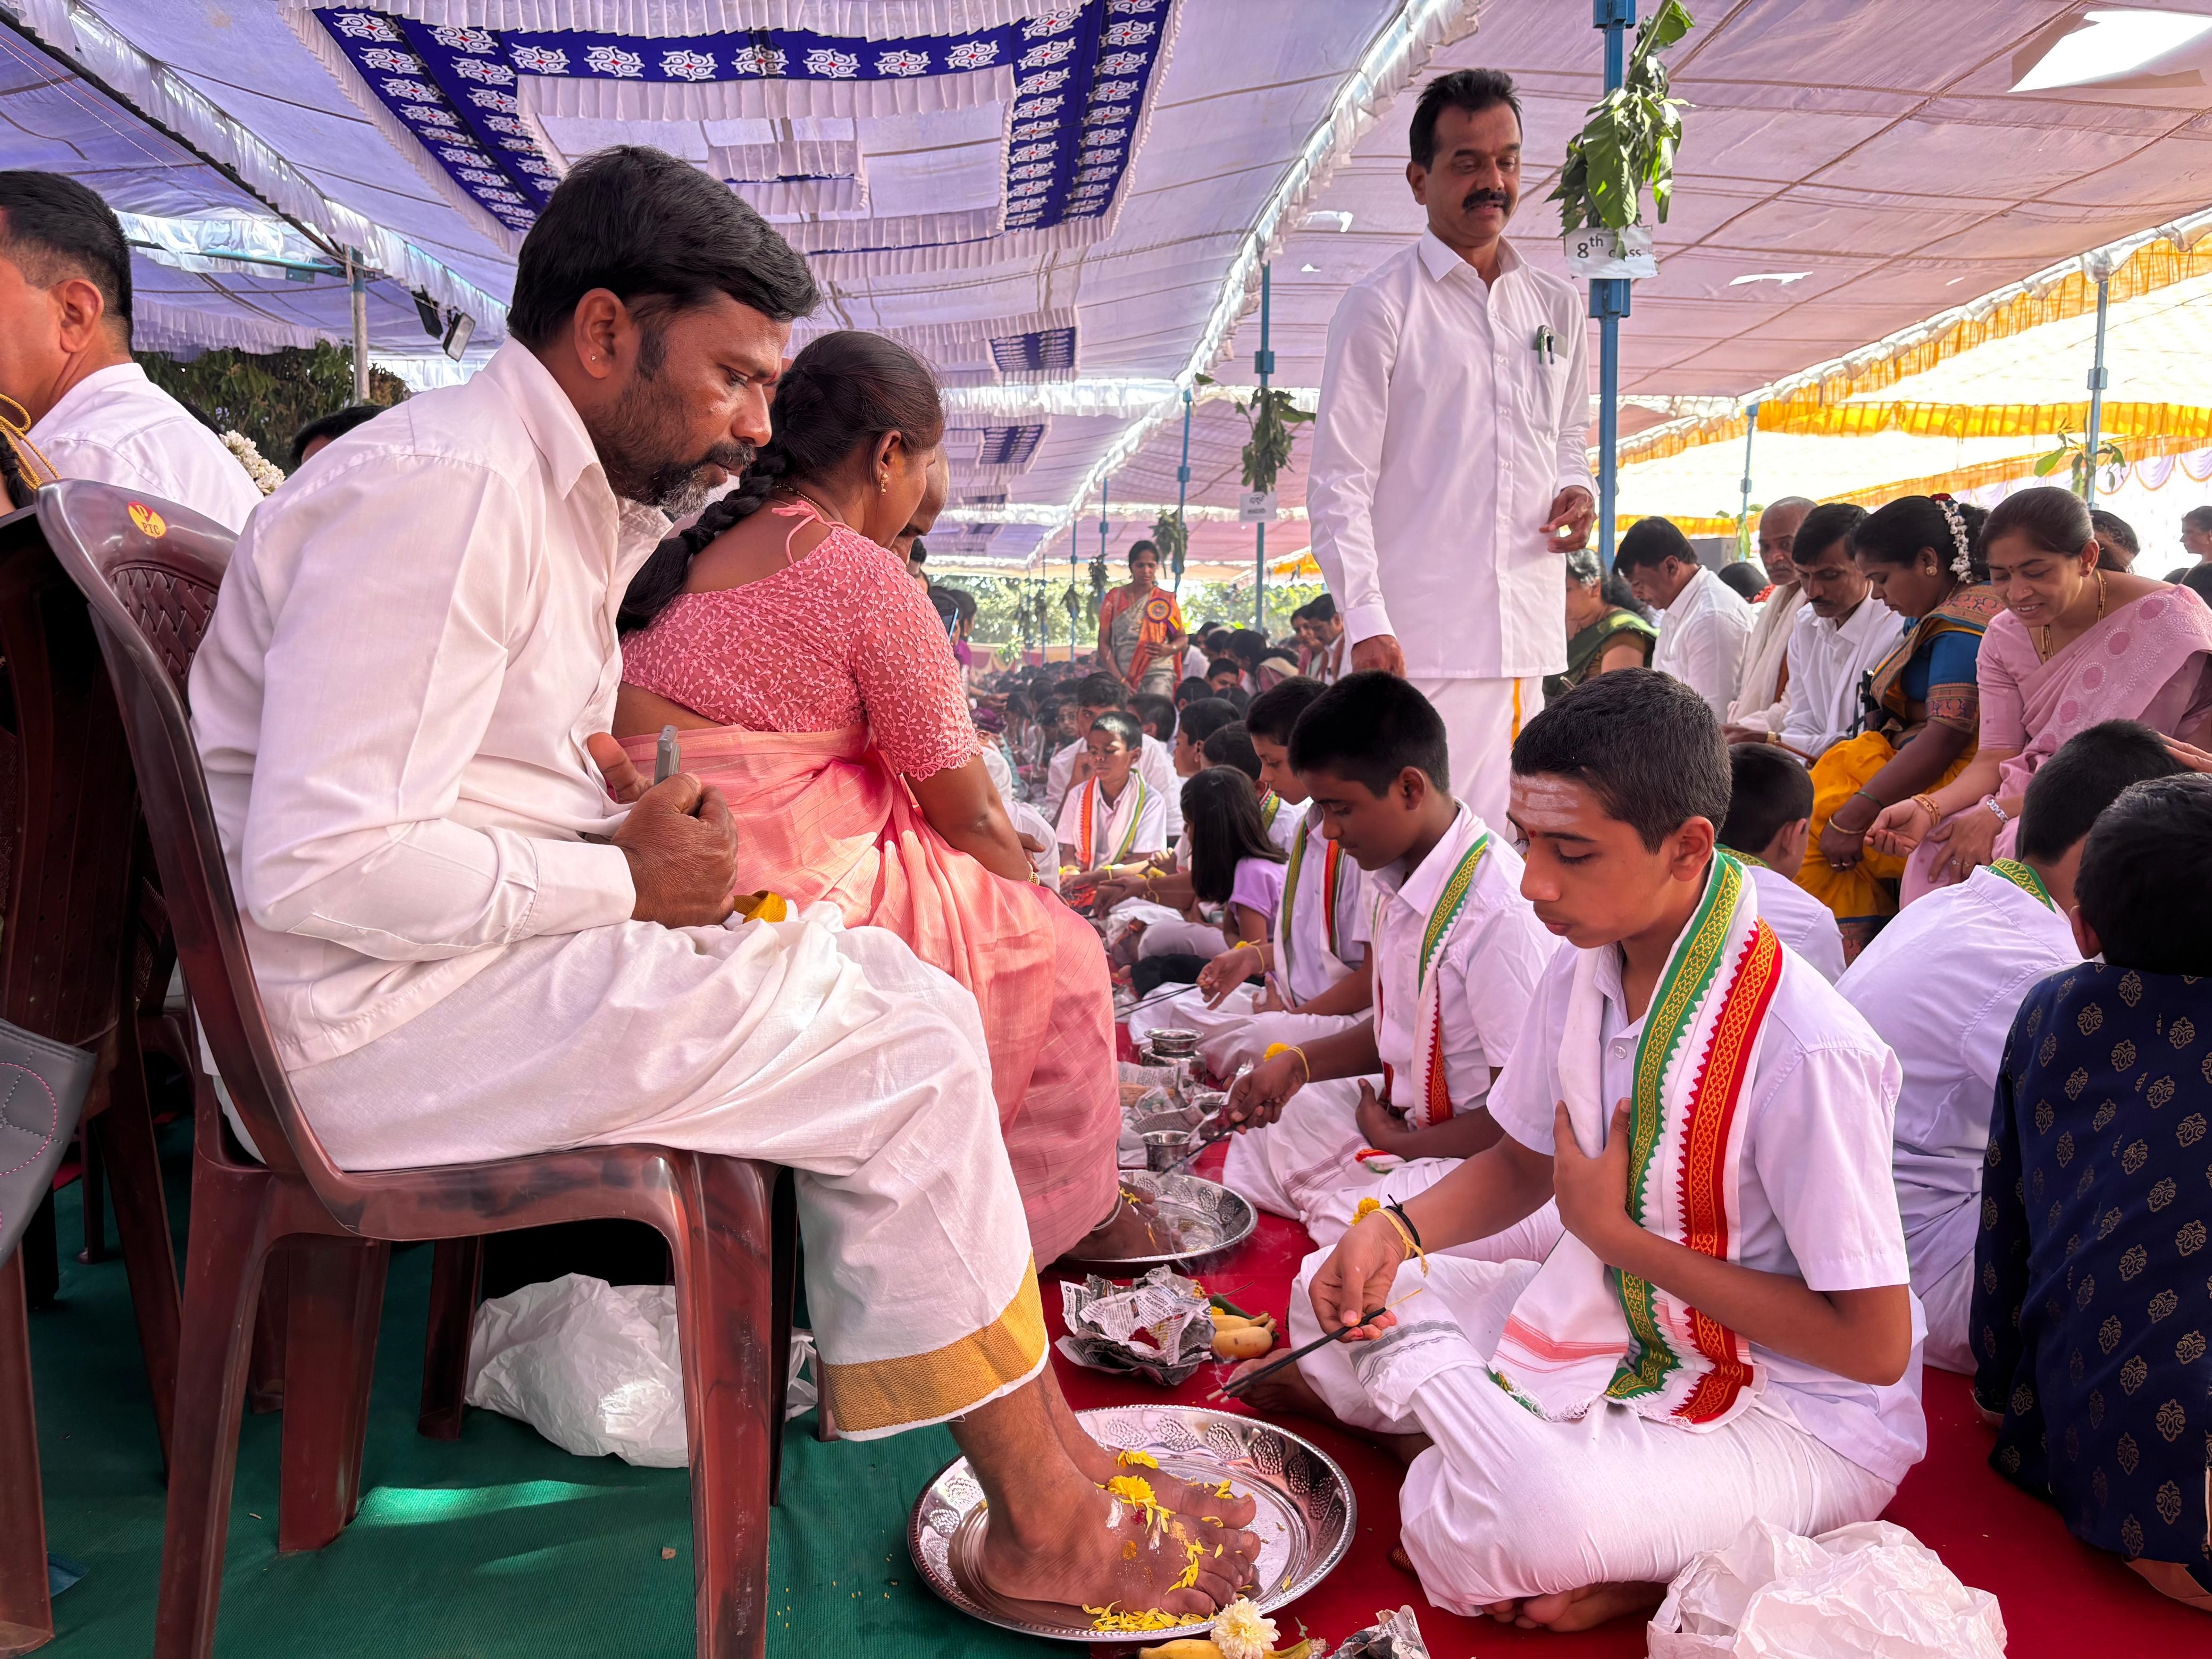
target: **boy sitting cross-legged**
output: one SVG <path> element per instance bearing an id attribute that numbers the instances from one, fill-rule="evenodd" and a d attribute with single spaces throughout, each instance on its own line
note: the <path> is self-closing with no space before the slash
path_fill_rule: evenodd
<path id="1" fill-rule="evenodd" d="M 1567 1631 L 1650 1607 L 1695 1553 L 1729 1545 L 1754 1517 L 1805 1535 L 1877 1516 L 1924 1447 L 1914 1309 L 1888 1157 L 1898 1063 L 1863 1021 L 1758 917 L 1744 869 L 1714 843 L 1729 799 L 1729 759 L 1717 720 L 1697 693 L 1656 672 L 1627 668 L 1576 687 L 1529 722 L 1513 747 L 1510 817 L 1528 847 L 1522 887 L 1547 927 L 1569 942 L 1544 976 L 1513 1057 L 1488 1103 L 1501 1136 L 1419 1195 L 1358 1219 L 1330 1251 L 1310 1257 L 1291 1303 L 1293 1337 L 1351 1333 L 1302 1363 L 1275 1407 L 1334 1414 L 1413 1455 L 1401 1499 L 1403 1548 L 1431 1600 L 1451 1610 Z M 1437 1251 L 1511 1226 L 1553 1198 L 1566 1232 L 1543 1262 L 1456 1260 Z M 1422 1290 L 1397 1313 L 1370 1314 Z"/>
<path id="2" fill-rule="evenodd" d="M 1274 1043 L 1304 1043 L 1347 1029 L 1370 1005 L 1366 942 L 1369 903 L 1359 865 L 1321 831 L 1320 817 L 1288 761 L 1290 737 L 1297 720 L 1325 689 L 1316 680 L 1293 677 L 1254 699 L 1246 722 L 1263 790 L 1283 802 L 1295 825 L 1287 841 L 1284 896 L 1270 939 L 1215 954 L 1199 976 L 1196 989 L 1132 1012 L 1130 1035 L 1139 1041 L 1155 1029 L 1182 1026 L 1200 1032 L 1200 1053 L 1215 1076 L 1231 1078 L 1241 1063 L 1257 1064 Z"/>
<path id="3" fill-rule="evenodd" d="M 1319 1240 L 1335 1237 L 1362 1196 L 1408 1197 L 1497 1138 L 1484 1104 L 1498 1072 L 1510 1058 L 1530 996 L 1556 946 L 1519 892 L 1520 858 L 1471 808 L 1452 798 L 1443 721 L 1419 690 L 1382 672 L 1352 673 L 1315 698 L 1291 730 L 1288 762 L 1317 811 L 1322 836 L 1365 872 L 1374 1012 L 1341 1033 L 1299 1042 L 1266 1060 L 1238 1083 L 1223 1115 L 1241 1133 L 1231 1148 L 1224 1181 L 1264 1207 L 1299 1218 Z M 1480 1247 L 1540 1255 L 1557 1230 L 1547 1213 L 1516 1234 Z"/>

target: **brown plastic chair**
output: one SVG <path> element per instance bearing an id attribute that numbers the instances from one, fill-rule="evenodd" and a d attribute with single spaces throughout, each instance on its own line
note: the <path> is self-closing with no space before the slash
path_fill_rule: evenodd
<path id="1" fill-rule="evenodd" d="M 14 707 L 15 730 L 4 749 L 10 802 L 6 922 L 0 929 L 0 1015 L 37 1033 L 97 1051 L 100 1060 L 82 1128 L 88 1165 L 96 1155 L 112 1189 L 160 1446 L 167 1453 L 179 1346 L 178 1278 L 148 1100 L 132 981 L 154 965 L 142 961 L 135 909 L 143 887 L 134 783 L 117 705 L 80 593 L 52 555 L 34 511 L 0 518 L 0 647 Z M 20 1249 L 0 1270 L 0 1653 L 27 1652 L 52 1634 L 25 1319 L 27 1253 Z M 24 1243 L 44 1245 L 46 1272 L 52 1270 L 51 1205 Z"/>
<path id="2" fill-rule="evenodd" d="M 133 498 L 106 486 L 70 481 L 42 491 L 38 512 L 63 566 L 84 591 L 116 690 L 191 1005 L 240 1119 L 266 1161 L 258 1164 L 239 1151 L 204 1080 L 199 1089 L 182 1347 L 155 1647 L 158 1659 L 211 1653 L 256 1295 L 264 1260 L 275 1243 L 289 1240 L 290 1282 L 279 1547 L 316 1547 L 334 1539 L 356 1509 L 376 1322 L 390 1241 L 459 1239 L 526 1226 L 611 1216 L 653 1224 L 668 1239 L 673 1256 L 692 1480 L 697 1653 L 720 1659 L 764 1653 L 769 1517 L 783 1419 L 793 1232 L 775 1225 L 780 1172 L 767 1164 L 644 1146 L 609 1146 L 446 1168 L 351 1174 L 334 1166 L 291 1093 L 259 1000 L 181 694 L 192 650 L 212 609 L 228 538 L 187 514 L 132 516 Z"/>

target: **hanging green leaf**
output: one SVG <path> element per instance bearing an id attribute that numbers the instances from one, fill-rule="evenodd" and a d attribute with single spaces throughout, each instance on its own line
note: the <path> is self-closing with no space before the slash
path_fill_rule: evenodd
<path id="1" fill-rule="evenodd" d="M 1316 416 L 1297 409 L 1289 392 L 1273 388 L 1256 392 L 1249 402 L 1239 402 L 1237 406 L 1246 417 L 1253 435 L 1243 450 L 1243 478 L 1247 489 L 1270 492 L 1290 457 L 1293 441 L 1292 426 L 1312 422 Z"/>
<path id="2" fill-rule="evenodd" d="M 1183 573 L 1188 544 L 1188 532 L 1180 510 L 1162 511 L 1151 528 L 1150 538 L 1167 561 L 1173 578 L 1178 584 Z"/>
<path id="3" fill-rule="evenodd" d="M 1640 222 L 1639 191 L 1650 189 L 1657 221 L 1665 222 L 1671 201 L 1674 170 L 1682 131 L 1680 111 L 1689 106 L 1669 97 L 1668 76 L 1659 54 L 1686 36 L 1694 21 L 1680 0 L 1666 0 L 1638 30 L 1620 88 L 1611 90 L 1588 112 L 1585 127 L 1569 144 L 1559 185 L 1549 199 L 1560 203 L 1563 234 L 1591 226 L 1618 230 Z"/>

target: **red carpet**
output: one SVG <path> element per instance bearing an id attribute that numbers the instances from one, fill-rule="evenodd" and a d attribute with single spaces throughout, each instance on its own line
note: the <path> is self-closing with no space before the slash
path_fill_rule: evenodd
<path id="1" fill-rule="evenodd" d="M 1989 1439 L 1974 1411 L 1965 1377 L 1929 1370 L 1925 1382 L 1931 1448 L 1900 1488 L 1887 1517 L 1911 1529 L 1967 1583 L 1994 1591 L 2002 1607 L 2013 1659 L 2073 1659 L 2212 1654 L 2212 1620 L 2159 1597 L 2115 1559 L 2074 1541 L 2052 1509 L 2029 1498 L 1985 1466 Z M 1357 1491 L 1360 1532 L 1349 1555 L 1318 1589 L 1275 1615 L 1286 1643 L 1303 1631 L 1335 1642 L 1370 1623 L 1378 1608 L 1413 1604 L 1436 1659 L 1527 1652 L 1562 1659 L 1630 1659 L 1644 1652 L 1644 1624 L 1632 1619 L 1577 1636 L 1557 1636 L 1460 1618 L 1429 1607 L 1415 1578 L 1388 1560 L 1396 1538 L 1398 1464 L 1364 1443 L 1297 1419 L 1286 1425 L 1321 1446 L 1346 1470 Z M 1291 1279 L 1311 1245 L 1300 1226 L 1265 1214 L 1253 1239 L 1200 1276 L 1209 1289 L 1231 1295 L 1241 1306 L 1285 1318 Z M 1078 1409 L 1162 1395 L 1159 1389 L 1077 1367 L 1054 1355 L 1066 1396 Z M 1210 1364 L 1167 1397 L 1183 1403 L 1201 1404 L 1230 1367 Z M 1058 1291 L 1048 1285 L 1044 1301 L 1054 1338 L 1062 1334 Z M 1216 1175 L 1223 1153 L 1218 1147 L 1199 1160 L 1200 1172 Z"/>

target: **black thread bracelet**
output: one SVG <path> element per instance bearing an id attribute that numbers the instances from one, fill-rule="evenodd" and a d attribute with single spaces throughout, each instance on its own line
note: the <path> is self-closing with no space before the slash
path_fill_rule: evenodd
<path id="1" fill-rule="evenodd" d="M 1412 1222 L 1401 1203 L 1393 1202 L 1384 1207 L 1397 1218 L 1406 1228 L 1412 1239 L 1417 1251 L 1425 1249 L 1418 1228 Z"/>

